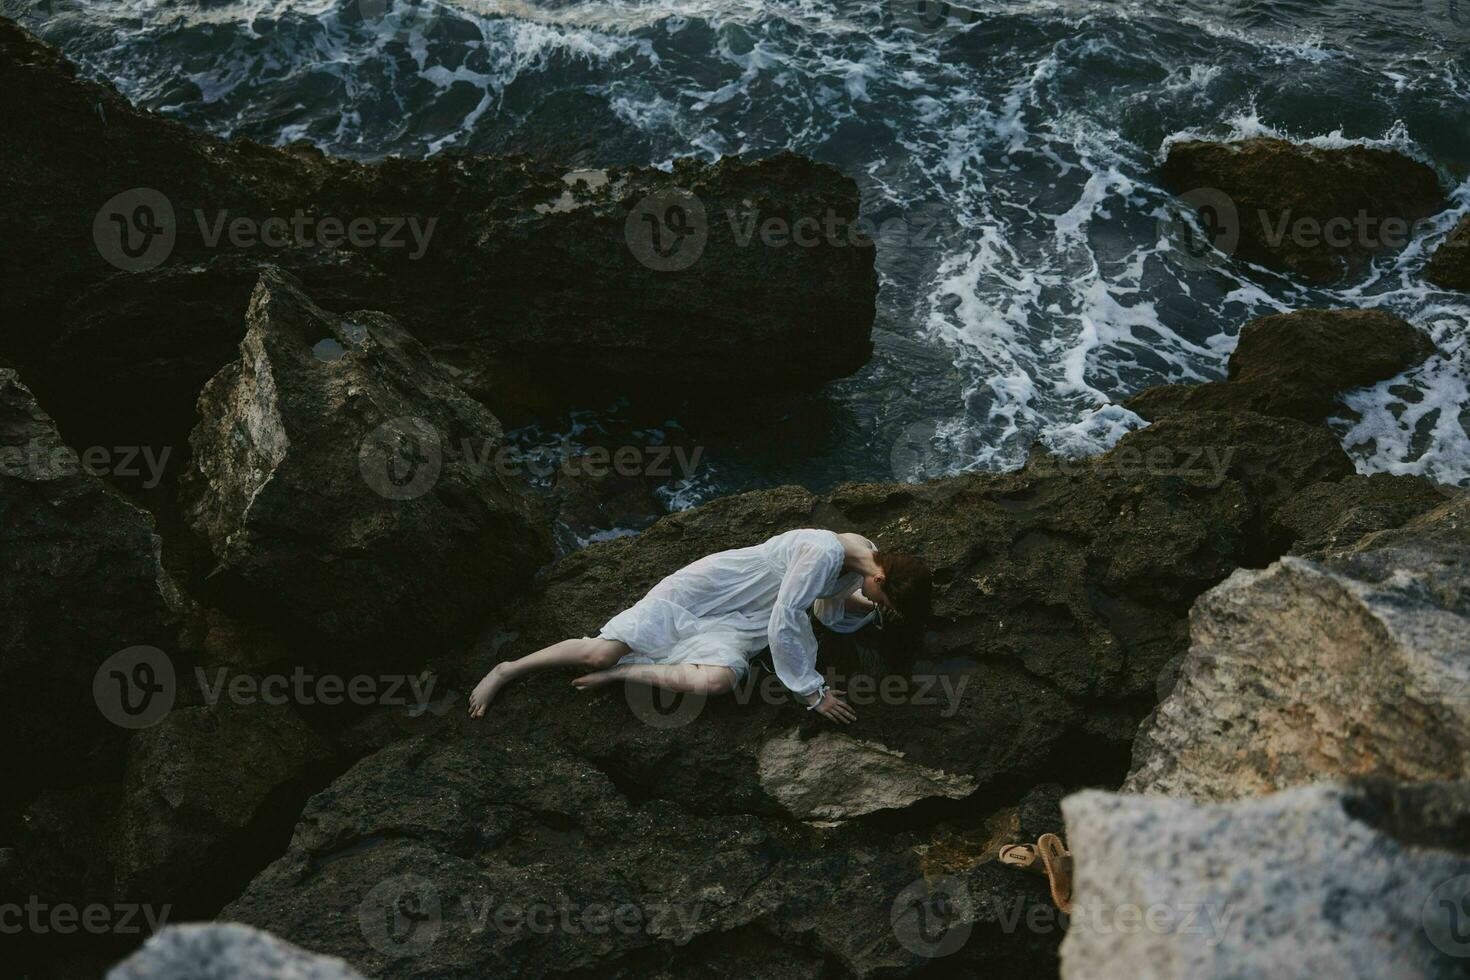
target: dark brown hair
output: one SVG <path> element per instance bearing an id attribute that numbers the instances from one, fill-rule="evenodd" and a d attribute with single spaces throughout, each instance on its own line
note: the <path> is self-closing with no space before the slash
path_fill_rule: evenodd
<path id="1" fill-rule="evenodd" d="M 886 576 L 882 588 L 905 626 L 922 627 L 929 614 L 932 596 L 932 574 L 926 562 L 922 559 L 912 555 L 879 551 L 873 557 Z"/>

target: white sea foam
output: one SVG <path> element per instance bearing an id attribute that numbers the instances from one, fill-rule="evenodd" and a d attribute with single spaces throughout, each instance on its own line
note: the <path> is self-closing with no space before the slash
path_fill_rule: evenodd
<path id="1" fill-rule="evenodd" d="M 1427 255 L 1470 204 L 1470 188 L 1409 247 L 1349 287 L 1316 290 L 1238 262 L 1183 264 L 1164 230 L 1173 198 L 1154 182 L 1160 156 L 1178 139 L 1277 136 L 1328 148 L 1363 144 L 1432 159 L 1424 118 L 1459 118 L 1470 95 L 1465 65 L 1435 48 L 1369 59 L 1312 17 L 1244 27 L 1218 6 L 1194 0 L 972 0 L 967 23 L 938 31 L 894 27 L 891 0 L 425 0 L 390 0 L 399 14 L 364 24 L 349 0 L 248 0 L 164 5 L 146 0 L 93 0 L 87 11 L 115 41 L 82 52 L 135 98 L 160 100 L 176 86 L 181 62 L 202 97 L 157 106 L 224 133 L 265 130 L 279 142 L 304 135 L 346 154 L 429 153 L 464 145 L 503 122 L 508 93 L 578 87 L 601 94 L 614 118 L 647 139 L 659 166 L 688 153 L 706 157 L 789 148 L 836 161 L 860 181 L 867 213 L 946 216 L 935 242 L 880 244 L 880 324 L 950 361 L 948 372 L 906 375 L 916 357 L 881 354 L 872 371 L 901 379 L 914 403 L 895 410 L 899 429 L 921 412 L 932 454 L 905 476 L 1018 466 L 1036 439 L 1060 452 L 1105 448 L 1136 423 L 1115 403 L 1145 385 L 1221 377 L 1240 325 L 1252 317 L 1302 307 L 1379 307 L 1404 316 L 1435 335 L 1444 355 L 1396 380 L 1351 395 L 1336 428 L 1361 467 L 1470 481 L 1470 449 L 1461 415 L 1470 371 L 1470 304 L 1419 279 Z M 1340 115 L 1322 108 L 1309 124 L 1284 121 L 1270 91 L 1305 79 L 1352 93 Z M 261 79 L 267 95 L 338 84 L 337 116 L 324 127 L 307 106 L 254 116 Z M 713 463 L 663 495 L 674 509 L 740 485 L 738 466 Z M 239 27 L 237 41 L 185 59 L 168 41 L 204 24 Z M 855 450 L 847 472 L 861 478 L 887 477 L 886 464 Z M 863 405 L 865 377 L 833 386 L 832 398 Z M 868 127 L 873 148 L 855 151 L 839 137 L 846 126 Z M 441 110 L 416 115 L 425 100 L 443 100 Z"/>
<path id="2" fill-rule="evenodd" d="M 1111 404 L 1096 409 L 1070 425 L 1053 427 L 1042 440 L 1053 453 L 1071 459 L 1081 458 L 1105 452 L 1113 447 L 1123 436 L 1146 427 L 1148 423 L 1132 411 L 1115 404 Z"/>

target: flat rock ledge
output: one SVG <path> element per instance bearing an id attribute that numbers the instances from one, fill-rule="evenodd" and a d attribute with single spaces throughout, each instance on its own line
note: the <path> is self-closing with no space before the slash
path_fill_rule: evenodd
<path id="1" fill-rule="evenodd" d="M 756 753 L 761 787 L 800 819 L 828 825 L 886 809 L 901 809 L 922 800 L 940 797 L 960 800 L 974 792 L 978 784 L 972 776 L 954 774 L 912 762 L 901 752 L 875 742 L 824 731 L 804 739 L 798 730 L 790 730 L 767 740 Z"/>

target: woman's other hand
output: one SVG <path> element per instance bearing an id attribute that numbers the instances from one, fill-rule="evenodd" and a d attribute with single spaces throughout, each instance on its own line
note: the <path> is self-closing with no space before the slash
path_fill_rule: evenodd
<path id="1" fill-rule="evenodd" d="M 813 710 L 835 723 L 848 724 L 856 720 L 856 715 L 850 706 L 840 699 L 845 693 L 841 691 L 827 690 L 816 704 L 812 706 Z"/>

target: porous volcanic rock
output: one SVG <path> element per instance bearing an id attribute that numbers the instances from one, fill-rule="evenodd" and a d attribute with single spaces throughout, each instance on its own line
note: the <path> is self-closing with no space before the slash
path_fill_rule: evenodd
<path id="1" fill-rule="evenodd" d="M 501 474 L 502 427 L 491 413 L 460 390 L 420 344 L 382 313 L 330 314 L 314 304 L 288 275 L 265 272 L 252 298 L 238 360 L 219 371 L 200 394 L 191 465 L 180 490 L 187 520 L 208 540 L 217 563 L 214 586 L 267 622 L 279 616 L 345 655 L 384 654 L 399 662 L 421 663 L 420 650 L 454 641 L 495 602 L 520 591 L 550 551 L 533 507 Z"/>
<path id="2" fill-rule="evenodd" d="M 1273 515 L 1276 537 L 1295 540 L 1291 552 L 1310 558 L 1353 545 L 1370 533 L 1402 526 L 1414 518 L 1441 505 L 1454 493 L 1454 489 L 1414 476 L 1375 473 L 1370 475 L 1353 474 L 1337 481 L 1312 484 L 1285 502 Z"/>
<path id="3" fill-rule="evenodd" d="M 926 946 L 906 947 L 890 922 L 925 885 L 919 854 L 858 827 L 837 847 L 799 826 L 743 814 L 692 814 L 672 800 L 630 800 L 601 768 L 570 756 L 544 740 L 472 737 L 449 741 L 418 739 L 392 746 L 364 760 L 309 804 L 290 850 L 223 912 L 349 962 L 383 980 L 448 973 L 478 976 L 553 976 L 585 971 L 623 979 L 665 969 L 670 976 L 707 975 L 744 948 L 753 951 L 744 966 L 753 976 L 804 977 L 830 970 L 861 977 L 909 973 L 927 961 Z M 986 863 L 952 873 L 946 883 L 956 898 L 942 934 L 1001 936 L 1008 918 L 1045 903 L 1041 880 Z M 1014 942 L 984 944 L 997 968 L 1044 970 L 1058 936 L 1017 931 Z"/>
<path id="4" fill-rule="evenodd" d="M 1470 951 L 1463 930 L 1463 907 L 1470 890 L 1470 783 L 1397 784 L 1378 782 L 1362 785 L 1323 784 L 1226 804 L 1200 804 L 1187 800 L 1091 792 L 1069 796 L 1062 805 L 1075 866 L 1073 909 L 1062 951 L 1062 977 L 1080 980 L 1147 977 L 1388 977 L 1442 980 L 1463 975 L 1464 958 Z"/>
<path id="5" fill-rule="evenodd" d="M 1170 144 L 1162 169 L 1163 184 L 1180 195 L 1203 191 L 1221 192 L 1230 201 L 1219 216 L 1216 244 L 1228 246 L 1236 235 L 1233 253 L 1242 259 L 1325 284 L 1363 268 L 1372 256 L 1400 250 L 1410 242 L 1413 224 L 1442 210 L 1447 202 L 1438 176 L 1432 167 L 1392 151 L 1355 145 L 1326 148 L 1274 138 L 1254 138 L 1235 142 L 1187 140 Z"/>
<path id="6" fill-rule="evenodd" d="M 1245 411 L 1318 423 L 1335 413 L 1340 392 L 1386 380 L 1425 360 L 1435 349 L 1429 338 L 1404 320 L 1379 310 L 1304 310 L 1258 318 L 1246 324 L 1240 331 L 1237 347 L 1230 357 L 1227 380 L 1194 385 L 1164 385 L 1147 389 L 1129 399 L 1124 406 L 1152 422 L 1185 411 Z"/>

